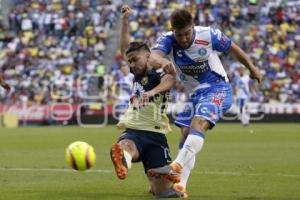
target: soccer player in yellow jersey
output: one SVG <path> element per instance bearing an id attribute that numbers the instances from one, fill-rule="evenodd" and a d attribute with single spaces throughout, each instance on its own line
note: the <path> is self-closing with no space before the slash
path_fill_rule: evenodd
<path id="1" fill-rule="evenodd" d="M 111 150 L 111 158 L 115 168 L 116 173 L 119 179 L 125 179 L 132 162 L 142 162 L 144 167 L 145 173 L 149 179 L 151 191 L 157 198 L 182 197 L 184 194 L 173 189 L 173 180 L 169 180 L 164 177 L 157 178 L 147 175 L 148 169 L 157 167 L 161 167 L 171 162 L 167 140 L 165 135 L 170 131 L 169 122 L 166 112 L 167 94 L 169 89 L 173 87 L 175 83 L 175 79 L 174 75 L 168 74 L 164 74 L 162 70 L 158 71 L 153 69 L 149 66 L 148 59 L 150 56 L 150 50 L 146 43 L 138 42 L 130 42 L 129 35 L 128 20 L 131 10 L 128 6 L 122 6 L 122 13 L 123 17 L 122 21 L 121 50 L 122 54 L 126 59 L 135 77 L 134 80 L 133 92 L 128 109 L 125 114 L 123 119 L 121 119 L 117 126 L 125 130 L 119 138 L 117 143 L 113 144 Z"/>

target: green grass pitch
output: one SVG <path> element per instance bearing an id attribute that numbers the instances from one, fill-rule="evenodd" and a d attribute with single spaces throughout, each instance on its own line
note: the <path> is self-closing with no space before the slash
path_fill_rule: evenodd
<path id="1" fill-rule="evenodd" d="M 154 199 L 148 192 L 148 184 L 141 164 L 134 164 L 127 179 L 123 181 L 118 180 L 113 170 L 109 155 L 110 146 L 117 139 L 119 132 L 113 125 L 102 128 L 82 128 L 74 126 L 70 127 L 41 127 L 10 129 L 0 128 L 0 200 L 124 200 Z M 218 124 L 216 128 L 208 134 L 204 148 L 197 158 L 196 166 L 192 173 L 188 186 L 189 199 L 204 200 L 291 200 L 300 199 L 300 124 L 254 124 L 245 129 L 238 124 Z M 97 156 L 96 165 L 92 170 L 85 172 L 77 172 L 70 169 L 66 166 L 64 151 L 68 144 L 78 140 L 89 142 L 95 148 Z M 173 132 L 168 136 L 172 157 L 175 158 L 177 151 L 177 143 L 179 136 L 179 130 L 173 126 Z"/>

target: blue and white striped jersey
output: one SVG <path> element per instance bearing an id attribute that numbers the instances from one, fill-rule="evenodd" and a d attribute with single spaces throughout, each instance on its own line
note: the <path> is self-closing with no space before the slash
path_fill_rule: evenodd
<path id="1" fill-rule="evenodd" d="M 168 32 L 162 35 L 157 41 L 151 50 L 159 50 L 163 52 L 175 63 L 177 70 L 178 76 L 180 80 L 184 84 L 189 93 L 198 89 L 212 86 L 213 84 L 222 80 L 228 83 L 228 78 L 223 66 L 218 56 L 218 52 L 224 52 L 228 51 L 231 46 L 231 40 L 223 33 L 218 29 L 210 27 L 195 26 L 193 32 L 193 42 L 190 47 L 184 49 L 179 47 L 176 43 L 175 37 L 173 32 Z"/>

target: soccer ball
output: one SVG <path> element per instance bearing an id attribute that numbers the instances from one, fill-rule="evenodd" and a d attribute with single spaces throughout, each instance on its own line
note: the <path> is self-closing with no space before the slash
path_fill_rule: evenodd
<path id="1" fill-rule="evenodd" d="M 66 150 L 66 160 L 68 165 L 74 169 L 79 171 L 83 171 L 89 169 L 94 166 L 96 158 L 95 151 L 94 153 L 94 148 L 86 142 L 76 141 L 68 146 Z"/>

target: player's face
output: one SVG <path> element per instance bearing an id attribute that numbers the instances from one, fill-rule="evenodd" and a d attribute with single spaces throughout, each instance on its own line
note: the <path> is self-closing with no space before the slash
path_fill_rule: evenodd
<path id="1" fill-rule="evenodd" d="M 147 62 L 150 55 L 150 53 L 145 51 L 134 51 L 127 54 L 127 60 L 129 64 L 131 71 L 134 75 L 140 76 L 145 74 L 147 69 Z"/>
<path id="2" fill-rule="evenodd" d="M 181 48 L 188 48 L 193 41 L 192 42 L 193 30 L 193 25 L 189 25 L 184 28 L 180 29 L 175 29 L 174 27 L 173 31 L 175 38 L 178 44 Z"/>

